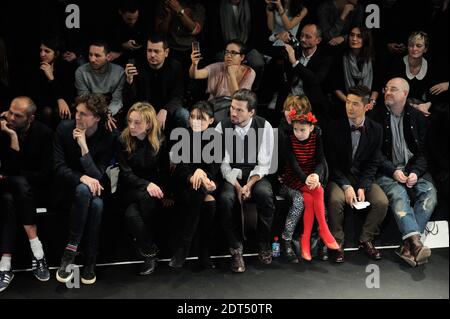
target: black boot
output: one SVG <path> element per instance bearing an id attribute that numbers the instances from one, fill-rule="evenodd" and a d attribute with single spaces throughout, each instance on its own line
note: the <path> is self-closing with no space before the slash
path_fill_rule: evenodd
<path id="1" fill-rule="evenodd" d="M 176 251 L 174 255 L 169 263 L 169 266 L 173 268 L 182 268 L 187 257 L 188 257 L 189 251 L 189 247 L 186 245 L 184 245 L 179 248 Z"/>
<path id="2" fill-rule="evenodd" d="M 203 203 L 200 223 L 201 229 L 201 235 L 199 260 L 199 264 L 201 268 L 208 269 L 214 269 L 216 268 L 214 264 L 209 257 L 211 256 L 210 249 L 212 244 L 214 240 L 214 220 L 216 209 L 216 201 L 209 201 Z"/>
<path id="3" fill-rule="evenodd" d="M 143 276 L 146 275 L 153 273 L 156 267 L 157 260 L 156 256 L 158 252 L 158 248 L 154 244 L 151 249 L 146 249 L 138 248 L 138 251 L 142 258 L 143 256 L 143 265 L 142 263 L 140 270 L 138 274 Z"/>
<path id="4" fill-rule="evenodd" d="M 292 248 L 292 240 L 287 240 L 281 239 L 281 257 L 282 257 L 284 261 L 291 263 L 298 263 L 298 260 Z"/>
<path id="5" fill-rule="evenodd" d="M 85 262 L 82 273 L 81 278 L 81 282 L 86 285 L 90 285 L 95 283 L 96 281 L 95 266 L 96 268 L 96 258 L 94 257 L 88 257 Z"/>

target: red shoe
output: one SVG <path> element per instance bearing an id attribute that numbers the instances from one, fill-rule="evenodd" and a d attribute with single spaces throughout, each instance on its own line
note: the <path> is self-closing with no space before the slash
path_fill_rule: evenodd
<path id="1" fill-rule="evenodd" d="M 323 242 L 326 246 L 329 249 L 334 250 L 338 250 L 340 247 L 330 232 L 328 230 L 328 233 L 326 234 L 319 230 L 319 235 Z M 332 241 L 329 241 L 329 242 L 325 239 L 332 239 Z"/>
<path id="2" fill-rule="evenodd" d="M 303 259 L 309 261 L 313 260 L 310 252 L 310 238 L 306 238 L 303 236 L 301 236 L 301 254 Z"/>

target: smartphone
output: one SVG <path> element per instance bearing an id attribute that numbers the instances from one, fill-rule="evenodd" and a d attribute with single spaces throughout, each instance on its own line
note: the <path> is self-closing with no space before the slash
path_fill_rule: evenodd
<path id="1" fill-rule="evenodd" d="M 135 64 L 135 59 L 133 58 L 129 58 L 128 60 L 128 64 L 136 65 Z"/>
<path id="2" fill-rule="evenodd" d="M 195 52 L 200 52 L 200 43 L 196 41 L 195 41 L 193 42 L 192 43 L 192 51 Z"/>

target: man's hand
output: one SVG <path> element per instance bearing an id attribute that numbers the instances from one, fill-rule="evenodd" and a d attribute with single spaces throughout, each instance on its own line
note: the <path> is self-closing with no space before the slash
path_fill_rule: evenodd
<path id="1" fill-rule="evenodd" d="M 409 188 L 415 187 L 413 186 L 416 185 L 418 180 L 418 176 L 414 173 L 410 173 L 408 176 L 406 183 L 406 186 Z"/>
<path id="2" fill-rule="evenodd" d="M 53 69 L 53 65 L 48 64 L 50 63 L 42 62 L 40 66 L 40 68 L 44 73 L 49 81 L 53 81 L 54 79 Z"/>
<path id="3" fill-rule="evenodd" d="M 354 188 L 351 186 L 345 190 L 345 200 L 348 205 L 352 206 L 353 203 L 357 202 L 357 197 Z"/>
<path id="4" fill-rule="evenodd" d="M 166 121 L 168 112 L 164 109 L 162 109 L 158 112 L 157 116 L 157 120 L 162 130 L 166 129 L 165 128 Z"/>
<path id="5" fill-rule="evenodd" d="M 61 119 L 69 119 L 71 118 L 71 114 L 70 109 L 68 105 L 64 99 L 58 99 L 57 103 L 58 105 L 59 115 Z"/>
<path id="6" fill-rule="evenodd" d="M 292 46 L 286 43 L 284 44 L 285 48 L 288 55 L 289 60 L 291 64 L 294 64 L 297 60 L 296 61 L 295 51 Z"/>
<path id="7" fill-rule="evenodd" d="M 107 128 L 110 132 L 113 132 L 114 129 L 117 129 L 117 121 L 110 113 L 107 118 L 107 124 L 106 122 Z"/>
<path id="8" fill-rule="evenodd" d="M 251 198 L 252 194 L 252 186 L 248 184 L 247 184 L 243 186 L 241 191 L 242 195 L 242 199 L 245 201 Z"/>
<path id="9" fill-rule="evenodd" d="M 80 181 L 84 184 L 88 186 L 91 192 L 94 196 L 100 196 L 102 191 L 105 189 L 103 188 L 98 180 L 90 177 L 86 175 L 83 175 L 80 179 Z"/>
<path id="10" fill-rule="evenodd" d="M 73 137 L 77 142 L 81 149 L 83 157 L 88 151 L 88 149 L 86 139 L 86 129 L 75 128 L 73 131 Z"/>
<path id="11" fill-rule="evenodd" d="M 333 38 L 329 41 L 329 45 L 334 46 L 335 46 L 339 45 L 345 41 L 345 38 L 342 36 L 338 36 Z"/>
<path id="12" fill-rule="evenodd" d="M 132 64 L 126 64 L 125 71 L 126 79 L 127 83 L 132 84 L 134 79 L 134 76 L 138 75 L 138 72 L 136 67 Z"/>
<path id="13" fill-rule="evenodd" d="M 393 175 L 393 179 L 399 182 L 400 183 L 405 184 L 407 182 L 408 178 L 401 170 L 396 170 Z"/>
<path id="14" fill-rule="evenodd" d="M 147 188 L 147 191 L 151 197 L 156 197 L 154 198 L 162 199 L 164 198 L 164 194 L 158 185 L 154 184 L 155 183 L 150 183 Z"/>
<path id="15" fill-rule="evenodd" d="M 358 197 L 357 196 L 357 201 L 362 202 L 366 201 L 365 200 L 365 190 L 363 189 L 358 189 L 357 193 Z"/>
<path id="16" fill-rule="evenodd" d="M 17 137 L 17 133 L 12 129 L 7 126 L 7 122 L 6 120 L 2 120 L 0 121 L 1 125 L 1 131 L 5 133 L 10 137 Z"/>
<path id="17" fill-rule="evenodd" d="M 428 103 L 415 104 L 411 104 L 413 107 L 420 111 L 427 117 L 431 115 L 430 111 L 429 113 L 429 109 L 431 106 L 431 102 L 426 102 Z"/>

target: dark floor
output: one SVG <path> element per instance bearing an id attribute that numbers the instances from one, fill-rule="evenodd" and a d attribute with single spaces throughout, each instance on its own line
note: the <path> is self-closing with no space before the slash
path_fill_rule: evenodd
<path id="1" fill-rule="evenodd" d="M 194 266 L 196 261 L 188 261 L 185 269 L 175 271 L 169 268 L 167 262 L 160 262 L 155 273 L 146 277 L 134 275 L 138 265 L 106 266 L 97 268 L 97 284 L 89 287 L 82 285 L 80 289 L 68 289 L 63 285 L 59 285 L 54 278 L 54 269 L 50 282 L 39 283 L 30 272 L 18 272 L 8 289 L 0 294 L 0 299 L 21 298 L 56 298 L 60 299 L 97 298 L 218 299 L 307 299 L 328 298 L 332 299 L 351 298 L 369 299 L 374 298 L 392 299 L 396 298 L 415 299 L 449 299 L 449 249 L 434 249 L 429 263 L 419 268 L 412 268 L 401 262 L 391 249 L 383 250 L 383 260 L 372 264 L 361 251 L 346 251 L 346 263 L 338 265 L 325 261 L 315 261 L 311 263 L 287 264 L 277 260 L 271 266 L 264 266 L 254 257 L 246 257 L 247 271 L 242 274 L 233 274 L 228 269 L 229 258 L 215 259 L 219 269 L 200 271 Z M 380 277 L 380 288 L 366 289 L 366 278 L 374 272 L 366 272 L 366 267 L 370 264 L 379 265 Z"/>

